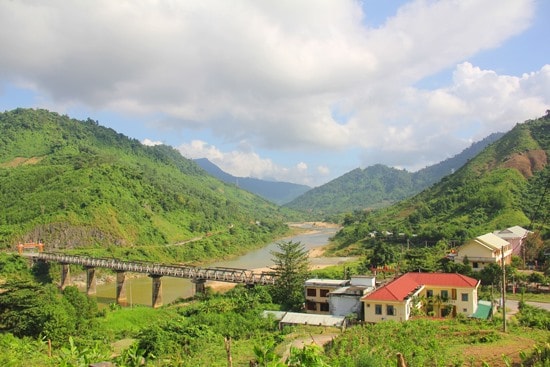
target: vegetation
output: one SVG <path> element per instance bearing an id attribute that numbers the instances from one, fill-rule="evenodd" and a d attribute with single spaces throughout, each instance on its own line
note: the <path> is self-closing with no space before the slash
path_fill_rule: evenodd
<path id="1" fill-rule="evenodd" d="M 517 225 L 538 231 L 543 241 L 548 238 L 549 228 L 544 208 L 550 207 L 550 195 L 546 194 L 550 180 L 550 166 L 547 161 L 550 154 L 550 115 L 539 119 L 520 124 L 486 149 L 453 174 L 444 178 L 432 187 L 413 197 L 390 207 L 374 211 L 356 211 L 345 216 L 343 220 L 344 227 L 335 237 L 335 250 L 351 249 L 356 253 L 362 253 L 366 247 L 372 247 L 372 239 L 373 235 L 388 243 L 406 247 L 433 246 L 442 240 L 450 247 L 460 245 L 466 240 L 488 232 Z"/>
<path id="2" fill-rule="evenodd" d="M 282 305 L 283 309 L 290 310 L 301 310 L 305 301 L 303 292 L 304 283 L 307 279 L 309 275 L 309 261 L 308 252 L 300 242 L 290 242 L 279 242 L 278 247 L 279 251 L 272 252 L 274 265 L 272 268 L 276 276 L 276 283 L 272 289 L 273 298 L 275 302 Z"/>
<path id="3" fill-rule="evenodd" d="M 287 228 L 282 222 L 295 215 L 233 185 L 225 184 L 208 175 L 192 161 L 184 158 L 175 150 L 167 146 L 147 146 L 105 127 L 92 120 L 79 121 L 44 110 L 18 109 L 0 114 L 0 197 L 3 207 L 0 217 L 0 248 L 12 249 L 17 242 L 44 241 L 48 249 L 80 249 L 105 255 L 120 255 L 144 257 L 140 252 L 159 252 L 158 257 L 171 257 L 184 262 L 223 256 L 257 246 L 285 232 Z M 137 247 L 167 245 L 180 244 L 179 248 L 140 251 Z"/>
<path id="4" fill-rule="evenodd" d="M 115 306 L 99 311 L 95 303 L 70 286 L 61 292 L 51 284 L 50 269 L 37 266 L 30 270 L 23 258 L 0 252 L 0 364 L 8 366 L 86 366 L 93 362 L 110 361 L 119 366 L 216 366 L 257 364 L 263 366 L 395 366 L 397 352 L 402 354 L 410 367 L 430 365 L 549 366 L 548 312 L 521 304 L 520 311 L 509 320 L 508 333 L 501 332 L 501 314 L 488 322 L 463 318 L 436 320 L 417 315 L 407 323 L 384 322 L 371 325 L 357 324 L 342 332 L 316 326 L 279 328 L 277 321 L 264 315 L 263 310 L 299 309 L 303 301 L 303 283 L 307 273 L 307 252 L 299 242 L 282 242 L 273 254 L 279 283 L 272 287 L 238 287 L 224 294 L 208 292 L 155 310 L 143 307 L 125 309 Z M 146 147 L 90 120 L 81 122 L 41 110 L 17 110 L 0 114 L 0 148 L 0 199 L 6 208 L 0 215 L 0 242 L 6 249 L 14 242 L 40 239 L 66 251 L 124 258 L 194 261 L 243 251 L 285 231 L 282 221 L 291 214 L 265 201 L 209 177 L 194 164 L 169 147 Z M 361 254 L 360 262 L 315 273 L 338 278 L 375 269 L 380 273 L 399 271 L 451 271 L 474 276 L 468 260 L 459 265 L 444 259 L 450 248 L 475 235 L 513 225 L 538 227 L 537 237 L 528 240 L 527 253 L 535 259 L 544 256 L 548 247 L 545 217 L 550 198 L 541 193 L 548 183 L 549 117 L 521 124 L 452 175 L 417 196 L 392 207 L 374 212 L 358 210 L 343 217 L 344 228 L 335 237 L 334 253 Z M 521 259 L 515 258 L 506 271 L 507 279 L 524 299 L 524 292 L 549 283 L 548 272 L 520 272 Z M 503 270 L 496 264 L 476 274 L 481 280 L 480 298 L 496 299 Z M 329 334 L 324 349 L 308 343 Z"/>
<path id="5" fill-rule="evenodd" d="M 320 218 L 337 218 L 343 213 L 348 213 L 356 210 L 360 211 L 385 207 L 412 196 L 427 188 L 460 168 L 470 159 L 474 157 L 490 144 L 502 137 L 503 133 L 495 133 L 468 148 L 458 155 L 439 163 L 413 173 L 403 170 L 392 168 L 379 164 L 362 169 L 358 168 L 319 187 L 312 189 L 284 206 L 310 213 Z"/>
<path id="6" fill-rule="evenodd" d="M 276 320 L 262 314 L 263 309 L 278 310 L 282 305 L 274 303 L 274 288 L 265 287 L 248 288 L 239 286 L 225 294 L 206 293 L 193 300 L 186 300 L 157 309 L 142 307 L 128 308 L 112 307 L 98 313 L 95 304 L 71 287 L 60 293 L 50 284 L 37 281 L 41 272 L 27 269 L 24 260 L 17 256 L 4 254 L 0 258 L 0 278 L 11 278 L 1 286 L 0 301 L 0 322 L 0 345 L 8 351 L 0 356 L 0 363 L 9 366 L 31 365 L 40 366 L 86 366 L 93 362 L 111 361 L 120 366 L 227 366 L 229 355 L 234 365 L 248 365 L 251 360 L 262 366 L 394 366 L 397 352 L 402 353 L 409 366 L 442 365 L 465 366 L 473 365 L 502 366 L 522 362 L 524 366 L 543 366 L 549 361 L 548 332 L 548 312 L 522 305 L 520 313 L 511 320 L 508 333 L 501 333 L 501 321 L 498 316 L 493 321 L 483 322 L 461 318 L 442 320 L 435 320 L 418 317 L 407 323 L 386 322 L 374 325 L 355 325 L 343 332 L 310 326 L 279 329 Z M 282 242 L 274 256 L 283 259 L 302 259 L 303 246 L 296 242 Z M 546 279 L 530 274 L 521 279 L 517 273 L 515 280 L 522 289 L 529 281 Z M 323 338 L 324 334 L 334 335 L 324 349 L 308 343 Z M 289 275 L 295 275 L 301 267 L 290 267 Z M 300 349 L 292 345 L 299 341 L 306 344 Z M 356 264 L 347 270 L 353 272 L 362 264 Z M 280 260 L 281 265 L 295 262 Z M 487 272 L 496 276 L 502 272 Z"/>

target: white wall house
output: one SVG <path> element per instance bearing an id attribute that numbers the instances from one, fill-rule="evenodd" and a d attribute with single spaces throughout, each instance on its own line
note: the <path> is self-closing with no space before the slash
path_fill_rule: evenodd
<path id="1" fill-rule="evenodd" d="M 363 314 L 362 313 L 363 309 L 361 299 L 367 293 L 372 292 L 375 288 L 375 277 L 361 276 L 352 276 L 349 285 L 332 291 L 329 294 L 329 308 L 331 315 L 338 316 L 348 316 L 352 314 L 356 315 L 358 319 L 362 319 Z"/>
<path id="2" fill-rule="evenodd" d="M 502 257 L 506 265 L 511 263 L 512 248 L 509 242 L 492 233 L 488 233 L 474 238 L 458 248 L 454 261 L 458 263 L 463 263 L 466 257 L 474 270 L 478 271 L 482 269 L 490 263 L 502 264 Z"/>
<path id="3" fill-rule="evenodd" d="M 533 232 L 523 228 L 519 226 L 514 226 L 505 229 L 493 232 L 494 234 L 510 243 L 512 250 L 513 255 L 521 256 L 524 242 L 526 238 L 529 234 Z"/>
<path id="4" fill-rule="evenodd" d="M 362 297 L 364 307 L 364 321 L 369 322 L 379 322 L 387 320 L 402 321 L 408 320 L 413 312 L 413 308 L 419 308 L 423 307 L 425 312 L 437 317 L 455 316 L 459 314 L 471 315 L 477 310 L 477 289 L 479 285 L 478 280 L 457 273 L 407 273 Z"/>

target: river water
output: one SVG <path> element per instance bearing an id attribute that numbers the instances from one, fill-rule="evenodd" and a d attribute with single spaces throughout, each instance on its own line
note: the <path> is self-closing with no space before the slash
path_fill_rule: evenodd
<path id="1" fill-rule="evenodd" d="M 230 260 L 220 261 L 207 264 L 203 267 L 222 267 L 251 269 L 269 267 L 273 265 L 271 252 L 278 250 L 277 244 L 282 241 L 300 242 L 307 251 L 329 244 L 329 238 L 336 233 L 337 228 L 329 228 L 308 223 L 303 223 L 295 226 L 308 230 L 307 232 L 284 238 L 268 244 L 261 248 Z M 148 277 L 144 276 L 130 277 L 131 274 L 127 274 L 126 287 L 127 300 L 129 305 L 151 305 L 151 294 L 152 280 Z M 168 304 L 179 298 L 187 298 L 193 296 L 195 286 L 189 279 L 162 277 L 162 294 L 163 304 Z M 96 298 L 99 306 L 103 307 L 115 302 L 116 286 L 115 281 L 97 285 L 97 291 Z M 312 266 L 332 264 L 346 259 L 317 257 L 309 259 Z"/>

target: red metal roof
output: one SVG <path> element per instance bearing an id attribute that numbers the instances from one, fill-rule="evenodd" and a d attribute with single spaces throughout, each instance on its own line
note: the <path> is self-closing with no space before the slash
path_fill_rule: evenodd
<path id="1" fill-rule="evenodd" d="M 403 275 L 362 298 L 362 300 L 402 301 L 410 294 L 421 286 L 442 286 L 466 288 L 476 288 L 479 280 L 456 273 L 414 273 L 410 272 Z"/>

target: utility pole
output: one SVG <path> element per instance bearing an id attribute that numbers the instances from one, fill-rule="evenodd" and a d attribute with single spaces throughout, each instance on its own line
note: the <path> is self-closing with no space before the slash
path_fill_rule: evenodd
<path id="1" fill-rule="evenodd" d="M 504 250 L 504 246 L 502 246 L 501 251 L 501 257 L 502 257 L 501 261 L 502 265 L 502 305 L 503 325 L 503 332 L 507 332 L 506 308 L 506 276 L 505 263 Z"/>

